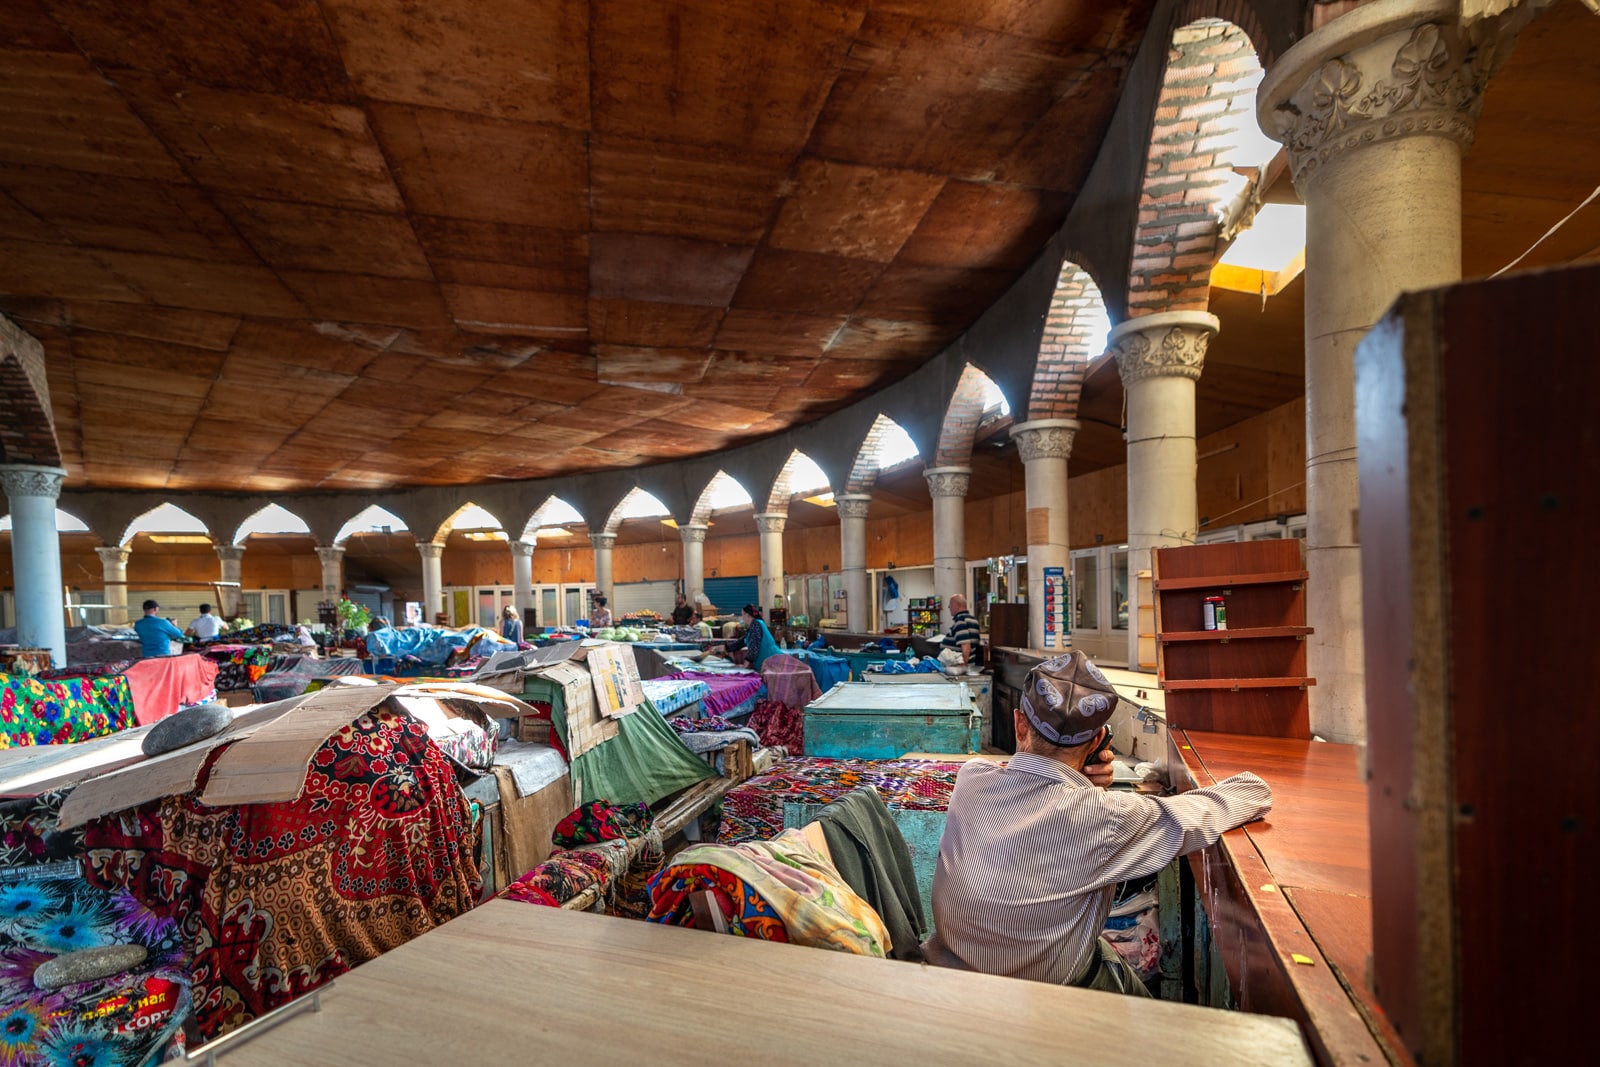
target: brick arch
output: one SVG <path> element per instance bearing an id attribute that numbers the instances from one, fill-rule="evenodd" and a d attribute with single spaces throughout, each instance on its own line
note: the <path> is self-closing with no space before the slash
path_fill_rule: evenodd
<path id="1" fill-rule="evenodd" d="M 1246 0 L 1184 0 L 1174 8 L 1173 26 L 1182 27 L 1201 20 L 1218 20 L 1230 24 L 1245 34 L 1261 66 L 1268 66 L 1279 57 L 1273 37 L 1268 31 L 1254 5 Z"/>
<path id="2" fill-rule="evenodd" d="M 1249 15 L 1260 34 L 1260 23 L 1248 6 L 1229 0 L 1192 0 L 1184 6 L 1202 12 L 1174 29 L 1155 113 L 1140 198 L 1128 290 L 1129 317 L 1163 311 L 1207 309 L 1211 272 L 1219 255 L 1222 234 L 1217 209 L 1232 169 L 1224 153 L 1241 122 L 1253 121 L 1253 108 L 1242 106 L 1239 98 L 1253 93 L 1263 71 L 1249 32 L 1215 13 L 1236 8 Z"/>
<path id="3" fill-rule="evenodd" d="M 621 513 L 630 500 L 641 494 L 647 495 L 670 514 L 670 509 L 654 494 L 640 486 L 635 486 L 622 497 L 611 510 L 602 531 L 605 534 L 616 534 L 623 519 Z"/>
<path id="4" fill-rule="evenodd" d="M 435 544 L 443 544 L 448 538 L 454 527 L 456 521 L 461 514 L 469 508 L 474 507 L 483 507 L 472 501 L 466 501 L 452 511 L 438 526 L 431 539 Z M 483 508 L 494 519 L 501 529 L 505 531 L 505 525 L 500 519 L 487 509 Z"/>
<path id="5" fill-rule="evenodd" d="M 693 508 L 689 523 L 703 525 L 709 522 L 713 508 L 711 503 L 712 491 L 719 478 L 725 478 L 744 489 L 743 484 L 724 471 L 718 470 L 708 482 L 699 495 Z M 747 496 L 751 495 L 745 490 Z"/>
<path id="6" fill-rule="evenodd" d="M 939 437 L 933 467 L 965 466 L 970 462 L 973 445 L 982 420 L 985 406 L 984 397 L 990 387 L 999 390 L 990 377 L 974 365 L 966 364 L 947 406 Z"/>
<path id="7" fill-rule="evenodd" d="M 62 460 L 49 400 L 43 347 L 38 340 L 15 326 L 10 320 L 0 315 L 0 462 L 60 467 Z"/>
<path id="8" fill-rule="evenodd" d="M 1027 410 L 1027 419 L 1076 418 L 1082 386 L 1089 361 L 1103 352 L 1105 305 L 1100 289 L 1090 274 L 1075 263 L 1068 261 L 1063 264 L 1047 315 L 1035 368 Z"/>
<path id="9" fill-rule="evenodd" d="M 766 510 L 767 513 L 786 515 L 792 493 L 790 489 L 795 468 L 800 458 L 811 459 L 797 448 L 790 455 L 777 475 L 768 498 Z"/>
<path id="10" fill-rule="evenodd" d="M 869 491 L 875 483 L 879 472 L 884 465 L 880 459 L 890 432 L 897 430 L 905 434 L 904 429 L 887 416 L 880 413 L 873 423 L 857 452 L 845 485 L 845 493 L 860 493 Z"/>

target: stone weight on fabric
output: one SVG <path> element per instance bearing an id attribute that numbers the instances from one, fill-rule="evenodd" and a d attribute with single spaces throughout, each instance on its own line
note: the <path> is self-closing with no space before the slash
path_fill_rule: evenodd
<path id="1" fill-rule="evenodd" d="M 45 962 L 35 970 L 33 980 L 38 989 L 48 991 L 71 985 L 98 980 L 129 971 L 143 964 L 148 957 L 148 951 L 143 945 L 113 945 L 95 947 L 67 953 Z"/>
<path id="2" fill-rule="evenodd" d="M 142 742 L 141 749 L 144 754 L 152 757 L 179 749 L 216 735 L 232 722 L 232 712 L 225 704 L 207 703 L 185 709 L 158 722 Z"/>

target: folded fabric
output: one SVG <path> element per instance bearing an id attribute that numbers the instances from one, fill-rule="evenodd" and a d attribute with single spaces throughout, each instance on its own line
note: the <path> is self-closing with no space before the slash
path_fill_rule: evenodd
<path id="1" fill-rule="evenodd" d="M 741 740 L 747 740 L 753 748 L 761 743 L 757 733 L 748 727 L 737 725 L 717 716 L 709 716 L 703 719 L 674 719 L 668 721 L 692 753 L 700 754 L 721 750 Z"/>
<path id="2" fill-rule="evenodd" d="M 729 791 L 724 801 L 718 841 L 729 842 L 773 838 L 785 828 L 784 811 L 787 804 L 825 805 L 861 786 L 872 785 L 890 809 L 945 811 L 961 764 L 943 761 L 906 759 L 880 761 L 835 759 L 816 757 L 792 757 Z"/>
<path id="3" fill-rule="evenodd" d="M 556 853 L 511 883 L 501 895 L 504 899 L 558 908 L 594 885 L 607 886 L 611 877 L 611 861 L 607 854 L 598 850 L 581 849 Z"/>
<path id="4" fill-rule="evenodd" d="M 758 734 L 761 743 L 768 746 L 780 746 L 792 753 L 803 752 L 804 716 L 802 709 L 778 701 L 767 700 L 758 703 L 749 720 L 749 728 Z"/>
<path id="5" fill-rule="evenodd" d="M 579 846 L 603 841 L 641 836 L 650 829 L 652 818 L 648 805 L 642 802 L 616 806 L 604 800 L 595 800 L 582 805 L 560 821 L 552 833 L 552 844 L 559 848 L 571 849 Z"/>
<path id="6" fill-rule="evenodd" d="M 136 726 L 132 697 L 125 674 L 54 681 L 0 674 L 0 748 L 69 743 L 87 740 Z"/>
<path id="7" fill-rule="evenodd" d="M 872 786 L 862 786 L 824 807 L 817 815 L 833 862 L 843 878 L 881 917 L 891 937 L 894 958 L 912 962 L 922 959 L 921 943 L 928 935 L 921 896 L 910 850 L 887 806 Z"/>
<path id="8" fill-rule="evenodd" d="M 703 682 L 710 692 L 703 698 L 706 713 L 724 715 L 753 697 L 763 689 L 763 683 L 760 675 L 744 670 L 734 673 L 713 673 L 698 669 L 666 675 L 666 679 L 687 679 Z"/>
<path id="9" fill-rule="evenodd" d="M 944 669 L 936 657 L 924 657 L 914 661 L 900 660 L 889 660 L 869 666 L 863 673 L 893 675 L 924 673 L 942 673 Z"/>
<path id="10" fill-rule="evenodd" d="M 694 925 L 691 894 L 708 889 L 728 919 L 731 933 L 883 958 L 891 947 L 889 935 L 878 915 L 813 847 L 799 830 L 788 830 L 771 840 L 733 845 L 704 845 L 686 849 L 652 882 L 649 921 L 680 926 Z M 773 937 L 775 923 L 783 926 L 784 938 Z M 733 876 L 733 882 L 713 872 L 717 870 Z"/>
<path id="11" fill-rule="evenodd" d="M 511 884 L 501 895 L 504 899 L 552 907 L 561 907 L 591 888 L 598 887 L 598 899 L 593 908 L 616 916 L 643 919 L 650 910 L 649 886 L 661 868 L 665 854 L 660 830 L 651 828 L 636 837 L 614 839 L 555 853 Z"/>

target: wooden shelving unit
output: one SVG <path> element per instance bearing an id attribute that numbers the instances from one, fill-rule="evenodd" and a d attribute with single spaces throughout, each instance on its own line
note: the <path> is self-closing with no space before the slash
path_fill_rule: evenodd
<path id="1" fill-rule="evenodd" d="M 1166 696 L 1168 723 L 1173 728 L 1291 738 L 1310 738 L 1307 690 L 1316 680 L 1307 676 L 1305 640 L 1313 631 L 1305 623 L 1305 571 L 1301 541 L 1285 539 L 1157 549 L 1154 555 L 1154 585 L 1159 676 Z M 1203 600 L 1215 594 L 1226 598 L 1228 630 L 1203 630 Z"/>

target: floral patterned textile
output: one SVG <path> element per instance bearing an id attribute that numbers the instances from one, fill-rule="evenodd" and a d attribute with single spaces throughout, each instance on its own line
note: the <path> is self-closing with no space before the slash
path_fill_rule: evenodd
<path id="1" fill-rule="evenodd" d="M 248 689 L 266 674 L 273 656 L 271 648 L 264 645 L 220 644 L 212 643 L 200 649 L 202 655 L 219 665 L 215 685 L 218 691 L 230 691 Z"/>
<path id="2" fill-rule="evenodd" d="M 136 724 L 133 703 L 126 679 L 121 675 L 48 681 L 0 674 L 0 748 L 67 743 L 87 740 L 130 728 Z"/>
<path id="3" fill-rule="evenodd" d="M 559 848 L 570 848 L 602 841 L 640 836 L 649 830 L 652 818 L 648 805 L 640 802 L 615 807 L 605 800 L 596 800 L 582 805 L 560 821 L 552 833 L 552 844 Z"/>
<path id="4" fill-rule="evenodd" d="M 725 715 L 760 693 L 764 687 L 761 676 L 753 672 L 729 673 L 676 672 L 661 676 L 664 680 L 685 679 L 703 682 L 711 691 L 704 699 L 704 711 L 709 714 Z"/>
<path id="5" fill-rule="evenodd" d="M 437 926 L 473 906 L 481 890 L 469 809 L 446 760 L 418 720 L 380 706 L 327 739 L 310 761 L 301 798 L 291 802 L 209 807 L 196 800 L 223 745 L 208 758 L 196 790 L 91 822 L 85 831 L 87 877 L 99 886 L 128 890 L 156 914 L 176 918 L 192 961 L 196 1024 L 206 1038 L 218 1036 Z"/>
<path id="6" fill-rule="evenodd" d="M 82 830 L 58 831 L 56 825 L 61 805 L 70 790 L 59 790 L 37 796 L 0 800 L 0 872 L 22 867 L 75 860 L 82 850 Z"/>
<path id="7" fill-rule="evenodd" d="M 960 763 L 909 759 L 876 761 L 791 756 L 765 774 L 749 779 L 726 794 L 718 840 L 724 843 L 775 838 L 783 829 L 785 803 L 828 804 L 862 785 L 873 785 L 890 809 L 946 811 Z"/>
<path id="8" fill-rule="evenodd" d="M 207 641 L 195 642 L 192 647 L 200 648 L 215 647 L 221 645 L 237 646 L 242 645 L 265 645 L 281 638 L 293 638 L 297 632 L 297 627 L 288 624 L 272 623 L 263 623 L 248 629 L 231 632 L 225 632 Z"/>
<path id="9" fill-rule="evenodd" d="M 12 880 L 0 873 L 0 1067 L 138 1067 L 180 1054 L 184 1046 L 183 1023 L 189 1008 L 186 959 L 176 922 L 153 913 L 128 894 L 94 888 L 75 875 L 56 878 Z M 61 954 L 87 948 L 120 944 L 141 945 L 149 956 L 134 970 L 49 991 L 36 988 L 33 975 L 39 966 Z"/>
<path id="10" fill-rule="evenodd" d="M 803 751 L 804 725 L 803 709 L 767 699 L 759 703 L 749 718 L 749 727 L 756 732 L 765 746 L 781 746 L 790 752 L 798 754 Z"/>
<path id="11" fill-rule="evenodd" d="M 643 919 L 650 909 L 649 885 L 661 869 L 665 854 L 660 831 L 653 828 L 637 836 L 613 839 L 556 853 L 508 886 L 501 895 L 504 899 L 559 908 L 589 888 L 598 885 L 604 909 L 610 915 Z"/>
<path id="12" fill-rule="evenodd" d="M 784 927 L 785 939 L 793 943 L 883 958 L 891 942 L 880 917 L 812 846 L 799 830 L 789 829 L 769 841 L 691 847 L 678 854 L 676 862 L 652 882 L 649 921 L 682 926 L 694 925 L 690 894 L 709 888 L 729 919 L 731 933 L 774 940 L 773 921 Z M 736 884 L 705 872 L 707 866 L 734 876 Z"/>

